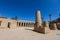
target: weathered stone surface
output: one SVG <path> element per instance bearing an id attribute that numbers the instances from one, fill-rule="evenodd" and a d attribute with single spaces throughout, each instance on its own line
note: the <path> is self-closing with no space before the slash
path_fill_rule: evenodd
<path id="1" fill-rule="evenodd" d="M 43 31 L 44 34 L 49 33 L 50 33 L 50 29 L 48 27 L 44 27 L 43 29 L 44 33 Z"/>
<path id="2" fill-rule="evenodd" d="M 43 22 L 43 30 L 42 28 L 43 32 L 44 33 L 49 33 L 50 32 L 49 23 L 47 22 Z"/>
<path id="3" fill-rule="evenodd" d="M 22 20 L 13 20 L 8 18 L 2 17 L 0 15 L 0 28 L 4 29 L 7 28 L 13 28 L 24 27 L 34 27 L 35 22 Z"/>
<path id="4" fill-rule="evenodd" d="M 49 27 L 49 23 L 44 21 L 43 23 L 43 27 Z"/>
<path id="5" fill-rule="evenodd" d="M 44 22 L 42 26 L 41 23 L 42 25 L 41 21 L 40 12 L 38 10 L 36 13 L 36 19 L 35 23 L 34 30 L 38 32 L 42 33 L 46 34 L 44 33 L 49 33 L 50 31 L 48 27 L 49 27 L 49 26 L 48 22 Z"/>
<path id="6" fill-rule="evenodd" d="M 34 30 L 36 30 L 40 27 L 38 26 L 41 26 L 41 22 L 40 11 L 38 11 L 40 10 L 36 11 L 36 18 L 35 23 Z"/>
<path id="7" fill-rule="evenodd" d="M 50 29 L 53 30 L 57 30 L 57 26 L 56 23 L 51 23 L 50 25 Z"/>
<path id="8" fill-rule="evenodd" d="M 57 23 L 57 29 L 60 30 L 60 23 Z"/>
<path id="9" fill-rule="evenodd" d="M 50 33 L 50 29 L 47 27 L 41 27 L 43 28 L 39 27 L 41 28 L 36 28 L 35 31 L 41 33 L 45 34 Z"/>

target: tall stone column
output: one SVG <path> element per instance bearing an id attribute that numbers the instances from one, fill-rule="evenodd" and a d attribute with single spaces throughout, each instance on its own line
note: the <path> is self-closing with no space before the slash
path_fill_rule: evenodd
<path id="1" fill-rule="evenodd" d="M 41 15 L 39 10 L 36 11 L 36 16 L 35 25 L 35 29 L 39 28 L 40 25 L 41 27 Z"/>
<path id="2" fill-rule="evenodd" d="M 39 10 L 37 10 L 36 13 L 36 23 L 37 27 L 41 26 L 41 15 Z"/>

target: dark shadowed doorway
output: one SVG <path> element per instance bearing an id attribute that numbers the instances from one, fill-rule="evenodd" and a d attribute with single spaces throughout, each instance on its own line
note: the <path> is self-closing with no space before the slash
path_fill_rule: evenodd
<path id="1" fill-rule="evenodd" d="M 12 23 L 8 22 L 8 28 L 10 28 L 10 24 Z"/>

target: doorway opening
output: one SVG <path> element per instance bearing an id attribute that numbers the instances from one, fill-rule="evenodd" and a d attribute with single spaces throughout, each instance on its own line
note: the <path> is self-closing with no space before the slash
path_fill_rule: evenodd
<path id="1" fill-rule="evenodd" d="M 10 28 L 10 24 L 12 23 L 8 22 L 8 28 Z"/>

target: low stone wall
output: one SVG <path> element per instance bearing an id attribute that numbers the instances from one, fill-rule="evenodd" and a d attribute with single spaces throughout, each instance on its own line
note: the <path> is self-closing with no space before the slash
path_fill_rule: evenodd
<path id="1" fill-rule="evenodd" d="M 36 29 L 35 30 L 35 31 L 41 33 L 45 34 L 50 32 L 50 29 L 46 27 L 41 27 L 43 28 L 40 27 Z"/>

